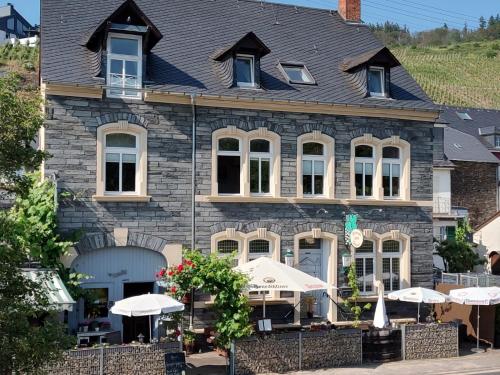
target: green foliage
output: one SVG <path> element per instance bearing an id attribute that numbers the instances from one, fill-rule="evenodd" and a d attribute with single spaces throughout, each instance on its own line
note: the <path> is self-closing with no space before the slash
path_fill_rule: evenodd
<path id="1" fill-rule="evenodd" d="M 26 242 L 18 235 L 20 227 L 9 212 L 0 212 L 0 283 L 1 287 L 0 300 L 0 374 L 24 373 L 35 374 L 42 372 L 41 367 L 59 359 L 63 349 L 69 348 L 72 343 L 70 338 L 65 333 L 65 326 L 57 321 L 57 317 L 49 304 L 46 294 L 46 290 L 37 282 L 28 280 L 23 275 L 20 269 L 26 260 Z"/>
<path id="2" fill-rule="evenodd" d="M 444 49 L 433 47 L 398 47 L 391 50 L 394 54 L 435 103 L 457 106 L 500 109 L 500 57 L 493 57 L 491 52 L 497 52 L 494 46 L 498 46 L 498 41 L 485 41 L 476 47 L 471 43 L 453 44 Z"/>
<path id="3" fill-rule="evenodd" d="M 41 100 L 38 90 L 27 90 L 22 86 L 20 76 L 12 74 L 0 80 L 0 174 L 1 178 L 0 189 L 17 192 L 25 192 L 30 185 L 30 179 L 19 173 L 20 170 L 35 170 L 47 155 L 41 151 L 37 150 L 34 146 L 38 132 L 43 123 L 43 116 L 41 112 Z"/>
<path id="4" fill-rule="evenodd" d="M 461 273 L 473 271 L 474 267 L 485 262 L 479 256 L 473 249 L 471 244 L 468 239 L 468 236 L 472 233 L 472 229 L 467 220 L 464 220 L 459 222 L 454 239 L 442 241 L 437 248 L 439 254 L 444 260 L 447 272 L 456 273 Z"/>
<path id="5" fill-rule="evenodd" d="M 14 61 L 21 66 L 29 66 L 30 68 L 26 70 L 35 70 L 38 65 L 39 53 L 39 47 L 30 47 L 21 45 L 17 43 L 13 45 L 11 43 L 7 43 L 0 47 L 0 62 L 6 64 Z"/>
<path id="6" fill-rule="evenodd" d="M 215 296 L 213 307 L 217 317 L 216 327 L 217 335 L 217 344 L 221 347 L 228 348 L 232 340 L 247 337 L 253 332 L 250 323 L 250 317 L 251 309 L 248 303 L 248 299 L 243 293 L 248 281 L 246 276 L 233 270 L 232 257 L 219 257 L 214 254 L 206 256 L 197 251 L 185 251 L 183 263 L 159 272 L 158 277 L 165 278 L 171 286 L 170 293 L 179 299 L 190 293 L 193 288 Z"/>
<path id="7" fill-rule="evenodd" d="M 344 300 L 344 306 L 352 312 L 354 316 L 354 323 L 353 325 L 356 329 L 360 323 L 360 318 L 363 312 L 370 310 L 372 306 L 368 303 L 362 306 L 358 306 L 358 299 L 360 296 L 360 292 L 357 277 L 356 271 L 355 262 L 352 262 L 348 270 L 348 284 L 352 291 L 352 294 Z"/>

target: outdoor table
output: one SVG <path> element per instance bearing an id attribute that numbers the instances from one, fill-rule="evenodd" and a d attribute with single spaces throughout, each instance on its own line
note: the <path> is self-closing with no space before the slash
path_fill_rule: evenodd
<path id="1" fill-rule="evenodd" d="M 80 346 L 82 340 L 86 340 L 89 344 L 92 337 L 97 337 L 100 345 L 102 343 L 102 339 L 106 337 L 108 334 L 118 332 L 120 331 L 115 331 L 107 330 L 105 331 L 98 331 L 78 332 L 77 335 L 77 345 Z"/>

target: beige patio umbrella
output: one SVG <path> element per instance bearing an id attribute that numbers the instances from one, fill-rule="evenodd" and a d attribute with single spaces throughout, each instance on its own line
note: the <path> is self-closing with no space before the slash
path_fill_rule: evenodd
<path id="1" fill-rule="evenodd" d="M 278 262 L 266 257 L 261 257 L 252 261 L 234 268 L 236 270 L 247 275 L 250 280 L 247 289 L 249 291 L 281 291 L 304 292 L 327 289 L 332 288 L 328 284 L 321 280 L 283 263 Z M 265 319 L 265 300 L 266 296 L 263 292 L 263 316 Z"/>

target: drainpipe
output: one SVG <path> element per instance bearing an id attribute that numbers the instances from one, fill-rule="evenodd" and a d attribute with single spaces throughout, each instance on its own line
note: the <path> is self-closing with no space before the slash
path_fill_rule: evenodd
<path id="1" fill-rule="evenodd" d="M 191 94 L 192 122 L 192 165 L 191 188 L 191 197 L 192 201 L 191 214 L 191 250 L 195 250 L 196 238 L 195 229 L 196 221 L 195 217 L 196 209 L 195 205 L 196 189 L 196 119 L 196 94 Z M 193 288 L 191 292 L 190 316 L 189 321 L 189 330 L 192 331 L 193 329 L 194 311 L 194 299 L 195 289 Z"/>

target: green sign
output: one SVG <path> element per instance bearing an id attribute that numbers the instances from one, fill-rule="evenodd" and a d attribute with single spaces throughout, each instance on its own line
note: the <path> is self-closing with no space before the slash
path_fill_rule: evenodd
<path id="1" fill-rule="evenodd" d="M 348 214 L 347 216 L 346 214 L 345 225 L 345 237 L 346 245 L 350 245 L 351 244 L 351 240 L 350 236 L 352 231 L 359 228 L 357 226 L 357 221 L 358 215 L 354 214 Z"/>

